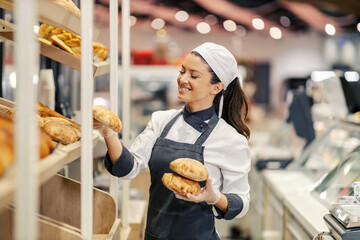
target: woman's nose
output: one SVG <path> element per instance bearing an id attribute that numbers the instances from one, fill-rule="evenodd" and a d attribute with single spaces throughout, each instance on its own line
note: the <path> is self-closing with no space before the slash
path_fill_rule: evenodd
<path id="1" fill-rule="evenodd" d="M 187 82 L 188 82 L 188 76 L 185 74 L 181 75 L 179 77 L 179 82 L 184 82 L 182 83 Z"/>

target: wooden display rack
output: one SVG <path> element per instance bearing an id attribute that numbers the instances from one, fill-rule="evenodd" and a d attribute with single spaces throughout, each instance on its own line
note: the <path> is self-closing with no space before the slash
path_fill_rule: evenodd
<path id="1" fill-rule="evenodd" d="M 67 239 L 75 239 L 73 240 L 84 239 L 81 235 L 80 226 L 81 183 L 59 175 L 55 175 L 40 187 L 40 206 L 38 219 L 39 223 L 39 239 L 52 239 L 56 240 Z M 93 207 L 93 231 L 94 235 L 93 238 L 98 240 L 102 239 L 111 240 L 120 239 L 120 219 L 116 219 L 115 212 L 115 203 L 112 197 L 107 193 L 94 188 L 93 191 L 94 196 Z M 0 239 L 14 239 L 13 234 L 13 225 L 14 209 L 8 206 L 0 215 Z"/>
<path id="2" fill-rule="evenodd" d="M 38 0 L 38 7 L 39 21 L 62 29 L 76 34 L 81 34 L 81 19 L 65 9 L 60 5 L 48 0 Z M 0 0 L 0 8 L 10 11 L 14 10 L 14 0 Z M 93 40 L 97 40 L 99 35 L 99 29 L 95 28 L 93 30 Z"/>
<path id="3" fill-rule="evenodd" d="M 81 141 L 65 146 L 60 144 L 53 153 L 40 161 L 36 167 L 41 185 L 40 192 L 40 206 L 38 219 L 39 227 L 39 239 L 53 239 L 57 240 L 66 239 L 74 240 L 83 239 L 80 228 L 80 208 L 81 200 L 80 183 L 55 174 L 64 166 L 81 156 Z M 120 220 L 115 217 L 116 210 L 114 201 L 110 195 L 94 188 L 93 213 L 93 239 L 105 239 L 109 240 L 118 239 L 127 239 L 130 233 L 130 227 L 120 227 Z M 0 180 L 0 239 L 14 239 L 14 208 L 8 205 L 13 201 L 16 183 L 15 169 L 11 167 Z M 77 34 L 81 34 L 81 19 L 52 1 L 46 0 L 38 0 L 38 7 L 39 21 L 65 30 Z M 81 59 L 76 57 L 57 47 L 39 41 L 40 53 L 41 54 L 70 67 L 81 72 Z M 14 40 L 15 25 L 0 19 L 0 36 L 6 40 Z M 110 68 L 109 60 L 104 62 L 93 63 L 93 75 L 98 76 L 109 72 Z M 10 11 L 14 11 L 14 0 L 0 0 L 0 7 Z M 0 104 L 11 107 L 13 107 L 14 103 L 0 98 Z M 99 30 L 93 28 L 93 39 L 96 40 L 99 34 Z M 97 143 L 99 136 L 98 134 L 93 134 L 93 147 Z"/>
<path id="4" fill-rule="evenodd" d="M 73 161 L 81 156 L 81 140 L 74 143 L 67 145 L 63 145 L 59 144 L 56 148 L 51 154 L 44 158 L 39 161 L 37 165 L 37 171 L 39 178 L 40 184 L 45 182 L 53 176 L 67 164 Z M 0 180 L 0 212 L 2 207 L 12 202 L 15 190 L 16 172 L 13 167 L 11 167 Z M 0 104 L 12 108 L 16 105 L 12 102 L 3 98 L 0 98 Z M 97 143 L 99 138 L 98 134 L 94 133 L 92 138 L 93 142 L 93 146 L 95 147 Z"/>
<path id="5" fill-rule="evenodd" d="M 76 70 L 79 71 L 81 70 L 81 59 L 55 46 L 47 44 L 41 41 L 37 40 L 39 44 L 40 48 L 40 54 L 47 57 L 52 59 Z M 8 40 L 14 41 L 15 25 L 11 23 L 4 20 L 0 19 L 0 36 Z M 93 77 L 97 76 L 102 75 L 110 71 L 110 67 L 109 60 L 97 63 L 93 63 Z"/>

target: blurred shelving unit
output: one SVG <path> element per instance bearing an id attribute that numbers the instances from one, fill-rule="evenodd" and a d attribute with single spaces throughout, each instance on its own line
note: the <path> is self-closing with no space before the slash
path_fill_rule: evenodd
<path id="1" fill-rule="evenodd" d="M 33 174 L 36 178 L 34 189 L 39 189 L 40 196 L 38 201 L 40 208 L 35 221 L 30 221 L 30 225 L 39 227 L 29 231 L 34 234 L 29 239 L 73 239 L 91 239 L 84 235 L 81 222 L 82 217 L 80 213 L 83 205 L 82 182 L 77 182 L 57 174 L 63 167 L 82 156 L 83 142 L 90 142 L 94 148 L 99 138 L 99 134 L 88 131 L 81 140 L 69 145 L 58 145 L 50 155 L 36 162 L 34 167 Z M 130 228 L 120 229 L 121 221 L 117 214 L 117 201 L 108 193 L 92 188 L 93 204 L 87 207 L 92 210 L 94 222 L 85 228 L 91 228 L 92 239 L 121 239 L 126 239 L 130 232 Z M 16 195 L 19 179 L 18 169 L 11 165 L 0 180 L 0 239 L 14 239 L 21 235 L 16 222 L 20 212 Z M 38 21 L 52 25 L 76 34 L 81 34 L 81 19 L 52 1 L 44 0 L 38 0 L 36 5 L 38 6 Z M 39 53 L 79 71 L 83 68 L 80 58 L 74 56 L 56 47 L 37 41 L 39 45 Z M 0 35 L 3 39 L 12 41 L 16 40 L 16 30 L 21 30 L 25 26 L 19 26 L 1 19 L 0 24 Z M 89 75 L 93 77 L 110 72 L 110 60 L 92 64 L 93 73 Z M 0 8 L 16 13 L 22 6 L 11 0 L 0 0 Z M 0 99 L 1 104 L 10 107 L 18 106 L 18 100 L 11 102 L 5 99 Z M 91 108 L 92 100 L 86 108 L 88 116 L 92 115 Z M 20 121 L 19 125 L 23 126 L 28 124 L 28 118 Z M 98 30 L 93 29 L 93 40 L 97 38 Z M 26 209 L 27 214 L 32 214 L 37 209 Z M 87 179 L 87 186 L 92 185 L 92 179 Z M 37 97 L 35 91 L 30 89 L 30 93 Z M 86 126 L 85 130 L 89 130 L 93 126 Z M 19 86 L 23 83 L 19 79 Z M 19 107 L 19 114 L 23 111 Z M 19 166 L 24 161 L 19 161 Z M 29 194 L 33 196 L 37 192 Z M 33 37 L 37 38 L 34 32 Z M 16 132 L 19 126 L 16 125 Z M 87 162 L 92 163 L 92 159 Z"/>

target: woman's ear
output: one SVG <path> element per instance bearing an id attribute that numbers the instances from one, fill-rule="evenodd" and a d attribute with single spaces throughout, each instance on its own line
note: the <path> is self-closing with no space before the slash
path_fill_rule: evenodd
<path id="1" fill-rule="evenodd" d="M 211 92 L 212 94 L 216 95 L 224 89 L 224 84 L 221 82 L 211 85 L 213 86 L 213 88 Z"/>

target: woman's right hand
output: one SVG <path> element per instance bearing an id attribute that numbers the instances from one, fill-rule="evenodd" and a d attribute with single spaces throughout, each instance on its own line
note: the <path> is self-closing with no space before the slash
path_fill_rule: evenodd
<path id="1" fill-rule="evenodd" d="M 115 132 L 111 129 L 107 127 L 98 121 L 94 119 L 93 120 L 93 129 L 98 130 L 100 134 L 104 139 L 109 137 L 113 135 L 114 133 Z"/>

